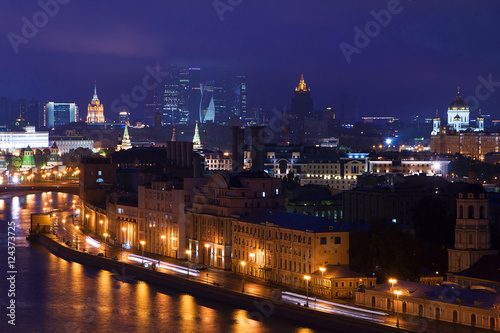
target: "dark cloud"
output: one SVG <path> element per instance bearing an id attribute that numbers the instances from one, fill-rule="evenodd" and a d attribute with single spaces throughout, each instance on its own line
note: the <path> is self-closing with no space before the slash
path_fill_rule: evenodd
<path id="1" fill-rule="evenodd" d="M 396 115 L 405 118 L 410 114 L 433 115 L 436 108 L 444 109 L 454 97 L 457 84 L 461 86 L 464 95 L 473 94 L 479 77 L 492 74 L 495 81 L 500 81 L 500 66 L 498 60 L 500 53 L 500 4 L 493 0 L 479 2 L 446 0 L 440 1 L 416 1 L 400 0 L 401 12 L 391 17 L 391 22 L 385 27 L 347 63 L 339 46 L 342 41 L 354 45 L 355 27 L 364 29 L 367 23 L 374 20 L 371 11 L 378 12 L 387 8 L 389 1 L 271 1 L 244 0 L 231 11 L 225 12 L 221 21 L 211 1 L 118 1 L 74 0 L 60 7 L 58 13 L 48 21 L 28 43 L 19 45 L 19 53 L 15 54 L 7 36 L 9 32 L 21 34 L 23 16 L 30 20 L 41 9 L 37 2 L 7 0 L 2 11 L 4 18 L 0 21 L 0 34 L 5 36 L 0 43 L 1 63 L 0 95 L 62 101 L 76 101 L 84 113 L 92 94 L 92 82 L 98 80 L 99 95 L 108 111 L 111 101 L 140 83 L 148 65 L 177 62 L 202 67 L 204 80 L 230 75 L 244 74 L 248 77 L 249 101 L 251 106 L 278 107 L 288 105 L 301 73 L 305 75 L 318 109 L 330 106 L 339 107 L 339 92 L 347 91 L 357 95 L 361 115 Z M 484 112 L 500 118 L 500 88 L 480 105 Z"/>

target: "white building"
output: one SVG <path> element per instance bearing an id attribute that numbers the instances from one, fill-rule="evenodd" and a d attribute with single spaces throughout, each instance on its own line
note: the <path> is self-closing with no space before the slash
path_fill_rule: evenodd
<path id="1" fill-rule="evenodd" d="M 49 148 L 49 132 L 36 132 L 35 127 L 33 126 L 26 126 L 25 131 L 21 131 L 17 132 L 7 130 L 4 126 L 4 132 L 0 127 L 0 150 L 11 152 L 26 148 L 28 146 L 34 149 L 39 148 Z"/>
<path id="2" fill-rule="evenodd" d="M 62 154 L 68 153 L 71 149 L 83 148 L 87 148 L 92 150 L 94 147 L 94 142 L 93 140 L 75 139 L 68 138 L 68 139 L 51 140 L 50 143 L 51 147 L 55 142 L 59 149 L 59 153 Z"/>

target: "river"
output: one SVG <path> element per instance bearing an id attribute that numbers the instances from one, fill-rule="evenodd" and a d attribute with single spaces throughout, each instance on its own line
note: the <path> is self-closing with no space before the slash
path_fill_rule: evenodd
<path id="1" fill-rule="evenodd" d="M 263 323 L 250 319 L 247 311 L 234 308 L 218 302 L 207 299 L 197 298 L 143 282 L 125 279 L 111 272 L 88 267 L 61 259 L 53 255 L 44 247 L 38 244 L 30 244 L 25 238 L 29 229 L 31 213 L 42 212 L 45 201 L 54 208 L 63 209 L 69 206 L 74 198 L 72 195 L 54 192 L 31 194 L 17 194 L 0 196 L 0 256 L 2 273 L 0 282 L 2 311 L 0 332 L 62 332 L 69 333 L 92 332 L 222 332 L 294 332 L 301 333 L 318 332 L 272 316 L 265 319 Z M 15 261 L 14 274 L 7 273 L 13 269 L 7 265 L 9 256 L 8 239 L 8 223 L 13 221 L 15 226 Z M 7 308 L 15 300 L 15 321 L 7 315 L 13 311 Z"/>

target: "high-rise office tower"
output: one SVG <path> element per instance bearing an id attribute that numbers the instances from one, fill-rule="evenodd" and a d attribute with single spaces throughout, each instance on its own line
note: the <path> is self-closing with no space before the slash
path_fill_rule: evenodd
<path id="1" fill-rule="evenodd" d="M 152 125 L 155 119 L 155 114 L 158 112 L 162 112 L 163 106 L 164 78 L 163 73 L 159 64 L 158 64 L 152 69 L 158 77 L 160 81 L 152 89 L 148 90 L 147 96 L 145 102 L 145 107 L 144 112 L 146 123 Z"/>
<path id="2" fill-rule="evenodd" d="M 162 109 L 162 124 L 187 124 L 190 116 L 189 107 L 190 75 L 188 67 L 171 65 L 166 67 L 166 74 L 164 78 L 163 106 Z"/>
<path id="3" fill-rule="evenodd" d="M 96 89 L 96 85 L 95 83 L 94 90 L 94 94 L 91 102 L 88 106 L 87 123 L 104 123 L 105 121 L 103 110 L 103 106 L 98 98 Z"/>
<path id="4" fill-rule="evenodd" d="M 188 96 L 188 115 L 189 113 L 188 122 L 190 125 L 194 125 L 199 120 L 199 111 L 201 96 L 201 77 L 200 72 L 201 72 L 200 68 L 195 67 L 191 67 L 188 71 L 189 75 Z"/>
<path id="5" fill-rule="evenodd" d="M 200 123 L 215 122 L 215 114 L 214 91 L 214 81 L 210 81 L 200 86 L 201 90 L 201 98 L 200 102 L 199 113 Z"/>
<path id="6" fill-rule="evenodd" d="M 43 118 L 44 122 L 42 126 L 50 128 L 54 128 L 58 126 L 67 124 L 78 121 L 78 106 L 74 103 L 62 103 L 48 102 L 44 107 L 44 116 Z"/>
<path id="7" fill-rule="evenodd" d="M 247 103 L 246 80 L 246 76 L 236 76 L 236 84 L 233 90 L 233 97 L 232 114 L 245 118 L 247 115 Z"/>
<path id="8" fill-rule="evenodd" d="M 228 123 L 230 116 L 230 108 L 228 107 L 228 103 L 227 88 L 226 81 L 218 81 L 214 83 L 213 89 L 213 93 L 215 112 L 215 122 L 221 124 Z"/>
<path id="9" fill-rule="evenodd" d="M 43 117 L 43 108 L 40 107 L 40 102 L 34 99 L 30 101 L 23 99 L 17 100 L 13 100 L 9 98 L 5 97 L 0 97 L 0 125 L 8 125 L 12 120 L 17 118 L 21 114 L 24 119 L 32 126 L 41 127 L 39 126 L 44 126 Z"/>

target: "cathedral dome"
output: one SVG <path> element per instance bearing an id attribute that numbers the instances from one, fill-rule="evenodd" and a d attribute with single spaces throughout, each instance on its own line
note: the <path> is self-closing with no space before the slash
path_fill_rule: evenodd
<path id="1" fill-rule="evenodd" d="M 469 108 L 468 104 L 466 103 L 460 95 L 460 93 L 459 91 L 457 95 L 455 98 L 449 105 L 448 109 L 455 110 L 468 110 Z"/>

